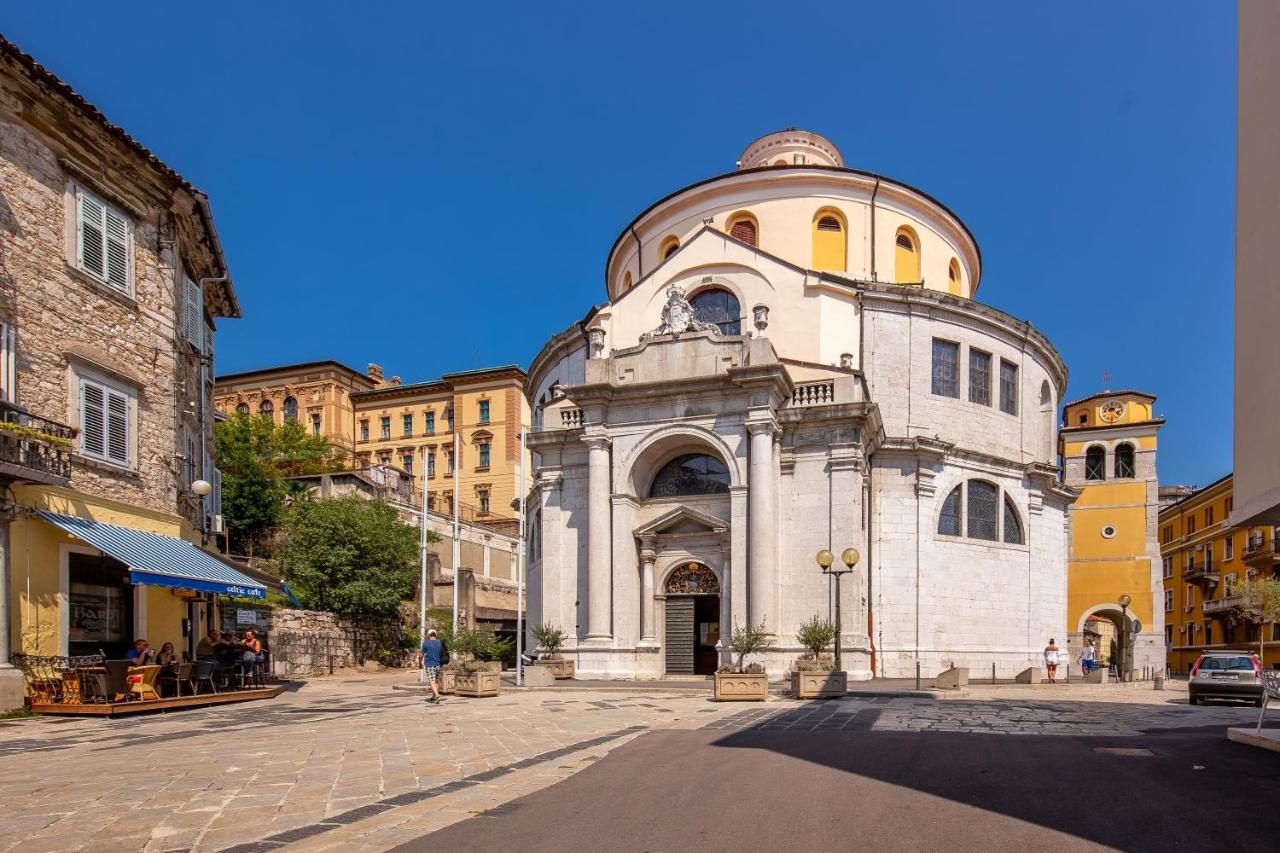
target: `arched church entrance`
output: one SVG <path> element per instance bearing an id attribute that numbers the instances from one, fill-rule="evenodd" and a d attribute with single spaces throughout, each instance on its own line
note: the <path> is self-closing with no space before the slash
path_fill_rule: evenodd
<path id="1" fill-rule="evenodd" d="M 712 675 L 719 665 L 716 647 L 720 638 L 720 584 L 714 572 L 706 565 L 693 560 L 681 564 L 671 571 L 664 584 L 665 602 L 665 619 L 664 642 L 665 672 L 669 675 Z"/>

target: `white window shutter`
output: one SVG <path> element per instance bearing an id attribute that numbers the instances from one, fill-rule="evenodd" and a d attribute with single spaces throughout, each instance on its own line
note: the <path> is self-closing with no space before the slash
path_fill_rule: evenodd
<path id="1" fill-rule="evenodd" d="M 81 429 L 82 447 L 85 453 L 98 456 L 105 456 L 106 438 L 105 401 L 104 391 L 100 386 L 87 382 L 82 382 Z"/>
<path id="2" fill-rule="evenodd" d="M 198 350 L 201 350 L 204 339 L 202 288 L 199 283 L 184 275 L 184 321 L 186 337 L 190 344 Z"/>
<path id="3" fill-rule="evenodd" d="M 106 393 L 107 401 L 107 457 L 112 461 L 122 465 L 128 465 L 130 461 L 129 447 L 128 410 L 128 397 L 108 389 Z"/>
<path id="4" fill-rule="evenodd" d="M 79 264 L 81 268 L 101 278 L 106 278 L 105 263 L 105 206 L 95 198 L 82 190 L 78 190 L 79 214 Z"/>
<path id="5" fill-rule="evenodd" d="M 130 225 L 128 220 L 108 206 L 105 218 L 107 242 L 107 253 L 106 278 L 113 285 L 123 290 L 129 290 L 130 238 Z"/>

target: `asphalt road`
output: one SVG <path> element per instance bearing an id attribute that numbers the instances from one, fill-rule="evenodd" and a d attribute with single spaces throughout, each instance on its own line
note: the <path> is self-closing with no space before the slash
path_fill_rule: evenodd
<path id="1" fill-rule="evenodd" d="M 1280 799 L 1280 755 L 1226 742 L 1221 724 L 1154 730 L 1140 736 L 1011 735 L 1007 733 L 874 731 L 874 710 L 838 729 L 780 730 L 761 724 L 723 730 L 660 731 L 645 734 L 563 782 L 400 847 L 400 851 L 519 851 L 525 853 L 576 851 L 782 851 L 871 850 L 1018 851 L 1149 850 L 1276 850 L 1275 831 L 1269 816 Z"/>

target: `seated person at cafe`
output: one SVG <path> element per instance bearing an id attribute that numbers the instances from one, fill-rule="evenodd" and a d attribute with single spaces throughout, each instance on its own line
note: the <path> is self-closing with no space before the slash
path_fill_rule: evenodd
<path id="1" fill-rule="evenodd" d="M 160 665 L 167 665 L 181 663 L 172 642 L 165 642 L 156 656 L 155 662 Z"/>
<path id="2" fill-rule="evenodd" d="M 144 639 L 140 638 L 135 640 L 133 648 L 125 655 L 125 659 L 129 660 L 137 666 L 142 666 L 154 664 L 156 656 L 155 650 L 151 649 L 148 642 Z"/>
<path id="3" fill-rule="evenodd" d="M 251 670 L 254 664 L 264 662 L 264 658 L 262 654 L 262 644 L 257 638 L 255 629 L 247 629 L 241 642 L 242 652 L 242 659 L 245 665 L 246 671 Z"/>
<path id="4" fill-rule="evenodd" d="M 196 656 L 198 660 L 216 660 L 218 657 L 218 646 L 223 644 L 220 632 L 216 629 L 211 629 L 207 637 L 203 638 L 198 642 L 196 650 Z"/>

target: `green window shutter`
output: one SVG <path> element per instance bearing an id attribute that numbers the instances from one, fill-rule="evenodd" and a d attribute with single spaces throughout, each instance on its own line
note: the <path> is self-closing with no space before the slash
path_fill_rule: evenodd
<path id="1" fill-rule="evenodd" d="M 78 190 L 79 222 L 79 236 L 78 259 L 80 268 L 101 278 L 106 278 L 105 261 L 105 206 L 95 198 L 82 190 Z"/>

